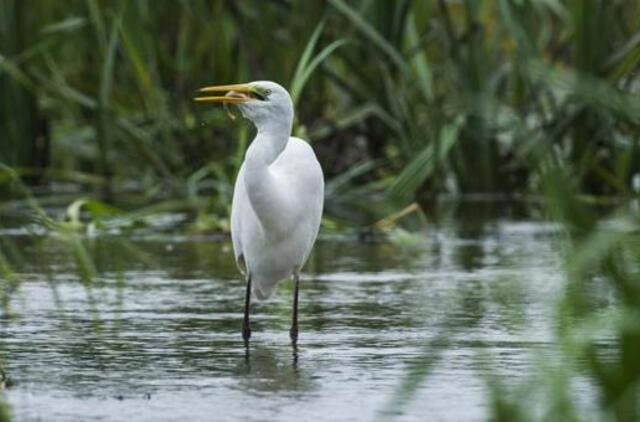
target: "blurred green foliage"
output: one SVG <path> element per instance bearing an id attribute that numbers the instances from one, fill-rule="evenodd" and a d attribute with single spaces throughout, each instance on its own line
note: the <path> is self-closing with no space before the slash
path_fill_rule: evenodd
<path id="1" fill-rule="evenodd" d="M 575 383 L 587 379 L 595 388 L 592 418 L 596 420 L 635 421 L 640 417 L 640 276 L 640 246 L 638 235 L 640 220 L 636 211 L 622 207 L 602 219 L 580 200 L 577 194 L 578 186 L 561 163 L 547 162 L 542 178 L 551 217 L 565 224 L 568 234 L 558 241 L 564 250 L 567 284 L 558 302 L 554 324 L 554 340 L 560 347 L 559 356 L 541 358 L 536 375 L 516 388 L 505 386 L 505 381 L 495 377 L 489 381 L 493 406 L 492 419 L 501 421 L 524 420 L 583 420 L 584 411 Z M 532 406 L 531 397 L 545 398 Z"/>
<path id="2" fill-rule="evenodd" d="M 9 411 L 6 405 L 2 402 L 0 402 L 0 422 L 10 422 L 10 416 Z"/>
<path id="3" fill-rule="evenodd" d="M 335 215 L 349 214 L 340 205 L 343 200 L 381 195 L 403 205 L 441 193 L 541 193 L 540 161 L 548 152 L 564 163 L 583 194 L 627 196 L 633 194 L 632 180 L 638 169 L 638 61 L 640 57 L 640 5 L 633 0 L 372 1 L 179 1 L 173 2 L 76 0 L 67 2 L 4 0 L 0 6 L 0 161 L 17 169 L 29 183 L 58 187 L 50 200 L 69 203 L 74 199 L 60 195 L 62 188 L 92 190 L 108 201 L 136 205 L 178 199 L 172 206 L 191 209 L 200 215 L 227 216 L 233 180 L 251 133 L 246 122 L 230 122 L 221 110 L 192 103 L 193 91 L 204 84 L 271 79 L 291 88 L 298 105 L 296 132 L 312 141 L 328 177 L 328 210 Z M 543 155 L 532 152 L 545 145 Z"/>

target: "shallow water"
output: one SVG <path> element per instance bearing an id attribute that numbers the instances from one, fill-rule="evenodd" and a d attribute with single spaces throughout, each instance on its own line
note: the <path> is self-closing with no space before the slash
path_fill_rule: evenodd
<path id="1" fill-rule="evenodd" d="M 24 256 L 20 271 L 24 281 L 11 301 L 14 318 L 0 320 L 0 357 L 17 384 L 5 393 L 17 421 L 156 420 L 274 420 L 357 421 L 393 417 L 397 420 L 482 420 L 488 416 L 487 375 L 498 374 L 515 384 L 531 375 L 538 360 L 557 353 L 552 340 L 554 305 L 563 288 L 561 251 L 555 246 L 557 226 L 529 219 L 491 216 L 462 224 L 456 219 L 432 225 L 411 242 L 359 241 L 354 238 L 325 235 L 318 243 L 303 276 L 300 309 L 300 342 L 296 352 L 288 339 L 292 289 L 291 283 L 284 283 L 267 302 L 255 302 L 252 312 L 253 337 L 248 351 L 244 349 L 240 333 L 244 286 L 235 270 L 229 242 L 200 236 L 106 236 L 85 241 L 95 262 L 97 276 L 88 284 L 82 282 L 70 252 L 72 246 L 55 237 L 42 237 L 35 241 L 16 233 L 10 236 Z"/>

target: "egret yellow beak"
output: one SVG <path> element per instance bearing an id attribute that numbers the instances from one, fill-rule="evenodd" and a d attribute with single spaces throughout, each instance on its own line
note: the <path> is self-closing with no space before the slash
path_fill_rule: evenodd
<path id="1" fill-rule="evenodd" d="M 228 94 L 224 96 L 205 96 L 195 97 L 193 101 L 207 103 L 218 103 L 233 104 L 244 103 L 252 99 L 250 95 L 253 91 L 251 85 L 247 84 L 232 84 L 228 85 L 210 86 L 199 89 L 199 92 L 204 93 L 210 93 L 223 92 L 234 93 L 230 95 Z"/>

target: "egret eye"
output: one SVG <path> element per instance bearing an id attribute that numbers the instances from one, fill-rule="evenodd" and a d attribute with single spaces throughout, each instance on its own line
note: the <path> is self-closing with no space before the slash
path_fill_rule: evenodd
<path id="1" fill-rule="evenodd" d="M 271 93 L 271 90 L 267 88 L 264 88 L 257 86 L 255 87 L 254 87 L 251 93 L 253 98 L 257 99 L 261 101 L 268 101 L 268 97 Z"/>

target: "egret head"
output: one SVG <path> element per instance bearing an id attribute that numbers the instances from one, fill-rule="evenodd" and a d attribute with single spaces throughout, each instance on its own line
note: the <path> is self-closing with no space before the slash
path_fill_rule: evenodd
<path id="1" fill-rule="evenodd" d="M 244 84 L 213 86 L 202 88 L 200 92 L 207 93 L 226 92 L 225 96 L 210 96 L 196 97 L 195 101 L 202 102 L 231 104 L 236 104 L 245 118 L 251 120 L 259 130 L 274 124 L 281 123 L 291 125 L 293 118 L 293 104 L 289 93 L 277 83 L 269 81 L 257 81 Z"/>

